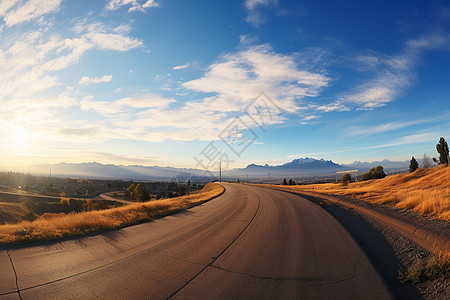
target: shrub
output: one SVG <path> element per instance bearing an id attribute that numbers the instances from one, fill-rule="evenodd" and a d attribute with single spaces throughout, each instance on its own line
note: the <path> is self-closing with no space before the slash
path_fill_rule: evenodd
<path id="1" fill-rule="evenodd" d="M 346 174 L 343 174 L 341 182 L 345 185 L 349 185 L 348 184 L 351 180 L 351 175 L 348 173 L 344 173 Z"/>
<path id="2" fill-rule="evenodd" d="M 422 159 L 423 168 L 431 168 L 433 165 L 433 160 L 429 157 L 428 156 L 425 152 Z"/>
<path id="3" fill-rule="evenodd" d="M 70 198 L 62 196 L 61 197 L 60 204 L 64 206 L 64 205 L 69 206 L 70 206 Z"/>
<path id="4" fill-rule="evenodd" d="M 373 179 L 380 179 L 386 177 L 386 175 L 382 166 L 378 166 L 370 169 L 369 172 L 365 173 L 362 175 L 362 179 L 363 181 Z"/>
<path id="5" fill-rule="evenodd" d="M 450 269 L 450 263 L 446 260 L 440 257 L 432 256 L 427 261 L 420 259 L 410 266 L 406 271 L 400 269 L 399 275 L 399 279 L 403 282 L 411 282 L 415 284 L 419 282 L 427 280 L 431 280 L 442 277 L 448 276 Z"/>

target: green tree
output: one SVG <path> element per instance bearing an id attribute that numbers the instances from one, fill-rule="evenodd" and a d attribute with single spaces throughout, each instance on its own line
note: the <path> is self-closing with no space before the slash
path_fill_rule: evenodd
<path id="1" fill-rule="evenodd" d="M 150 195 L 147 190 L 143 189 L 141 190 L 140 199 L 142 201 L 149 201 L 151 199 Z"/>
<path id="2" fill-rule="evenodd" d="M 131 198 L 132 200 L 141 201 L 147 201 L 151 198 L 147 190 L 143 189 L 140 182 L 135 187 L 133 191 L 131 193 Z"/>
<path id="3" fill-rule="evenodd" d="M 344 185 L 348 185 L 348 184 L 351 180 L 351 174 L 347 173 L 346 173 L 342 175 L 342 179 L 341 181 Z"/>
<path id="4" fill-rule="evenodd" d="M 125 193 L 125 199 L 131 199 L 132 196 L 131 195 L 135 188 L 135 185 L 133 184 L 131 184 L 128 188 L 126 192 Z"/>
<path id="5" fill-rule="evenodd" d="M 439 154 L 439 161 L 435 158 L 433 158 L 434 161 L 442 165 L 446 165 L 448 166 L 450 158 L 449 157 L 449 148 L 447 143 L 443 137 L 441 137 L 439 142 L 436 146 L 436 149 Z"/>
<path id="6" fill-rule="evenodd" d="M 373 179 L 378 179 L 386 177 L 386 175 L 382 166 L 378 166 L 370 169 L 369 172 L 365 173 L 362 175 L 362 179 L 363 181 Z"/>
<path id="7" fill-rule="evenodd" d="M 141 196 L 142 194 L 142 190 L 141 185 L 139 182 L 135 187 L 131 194 L 132 199 L 137 200 L 135 201 L 140 201 Z"/>
<path id="8" fill-rule="evenodd" d="M 419 167 L 419 165 L 417 161 L 414 157 L 414 155 L 410 161 L 409 170 L 409 172 L 413 172 L 417 170 Z"/>
<path id="9" fill-rule="evenodd" d="M 283 185 L 287 185 L 288 184 L 286 178 L 284 178 L 282 184 Z"/>
<path id="10" fill-rule="evenodd" d="M 291 178 L 288 183 L 288 185 L 292 186 L 293 185 L 293 181 Z"/>

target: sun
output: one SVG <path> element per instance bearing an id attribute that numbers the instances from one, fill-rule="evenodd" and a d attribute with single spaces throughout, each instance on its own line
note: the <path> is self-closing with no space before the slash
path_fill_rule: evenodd
<path id="1" fill-rule="evenodd" d="M 22 147 L 26 145 L 29 141 L 31 137 L 31 133 L 27 129 L 20 127 L 15 127 L 13 130 L 13 135 L 12 137 L 15 145 L 18 146 Z"/>

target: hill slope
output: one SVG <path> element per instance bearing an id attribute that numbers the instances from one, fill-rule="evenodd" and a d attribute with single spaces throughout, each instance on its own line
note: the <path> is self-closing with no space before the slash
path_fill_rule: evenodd
<path id="1" fill-rule="evenodd" d="M 288 187 L 299 191 L 303 190 L 336 195 L 345 195 L 377 204 L 384 204 L 396 207 L 402 209 L 410 210 L 428 217 L 443 220 L 450 221 L 450 167 L 439 166 L 431 169 L 419 169 L 412 173 L 401 174 L 388 176 L 382 179 L 351 183 L 347 187 L 340 184 L 323 184 L 296 186 Z"/>
<path id="2" fill-rule="evenodd" d="M 29 210 L 23 205 L 19 203 L 11 203 L 0 201 L 0 226 L 1 224 L 12 223 L 16 223 L 20 221 L 22 221 L 26 219 L 27 214 L 29 214 Z"/>

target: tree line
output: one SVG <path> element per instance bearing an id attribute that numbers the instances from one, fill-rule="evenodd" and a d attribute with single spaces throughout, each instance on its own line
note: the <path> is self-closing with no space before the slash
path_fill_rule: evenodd
<path id="1" fill-rule="evenodd" d="M 449 148 L 447 142 L 446 142 L 444 137 L 441 137 L 438 144 L 436 145 L 436 149 L 439 155 L 439 157 L 438 158 L 434 158 L 431 160 L 440 165 L 443 165 L 448 166 L 450 161 L 449 150 Z M 412 156 L 409 167 L 409 172 L 413 172 L 417 170 L 419 167 L 419 165 L 416 159 Z M 428 168 L 432 166 L 432 163 L 429 157 L 424 154 L 423 163 L 424 168 Z"/>
<path id="2" fill-rule="evenodd" d="M 441 137 L 436 147 L 439 157 L 437 158 L 431 158 L 424 154 L 422 162 L 424 168 L 429 168 L 433 166 L 433 162 L 443 165 L 448 166 L 450 161 L 449 148 L 447 143 L 444 137 Z M 362 181 L 374 179 L 378 179 L 386 177 L 386 175 L 382 166 L 376 166 L 378 167 L 371 168 L 368 172 L 363 174 L 361 178 Z M 419 164 L 413 155 L 410 161 L 409 168 L 409 172 L 414 172 L 419 168 Z M 347 173 L 343 174 L 341 182 L 346 186 L 351 180 L 351 175 Z"/>

